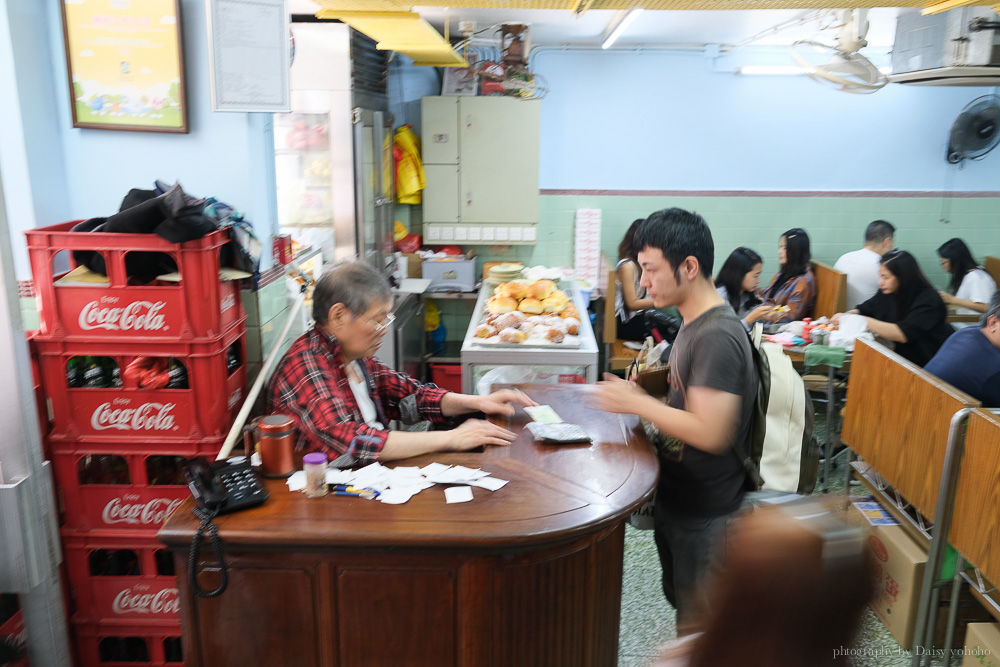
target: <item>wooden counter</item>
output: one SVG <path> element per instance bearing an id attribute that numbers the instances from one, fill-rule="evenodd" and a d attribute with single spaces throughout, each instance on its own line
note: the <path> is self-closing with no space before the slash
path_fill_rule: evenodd
<path id="1" fill-rule="evenodd" d="M 656 457 L 634 418 L 603 413 L 586 406 L 587 385 L 524 386 L 526 393 L 539 403 L 552 405 L 565 421 L 583 424 L 596 441 L 591 445 L 544 446 L 533 442 L 525 430 L 510 447 L 487 447 L 485 452 L 436 454 L 402 461 L 398 465 L 425 465 L 433 461 L 482 469 L 511 482 L 496 492 L 474 487 L 474 501 L 447 506 L 441 484 L 420 493 L 403 506 L 338 496 L 313 499 L 286 490 L 283 480 L 267 480 L 271 498 L 263 506 L 216 519 L 230 569 L 228 590 L 216 599 L 193 598 L 185 577 L 189 545 L 198 523 L 188 498 L 164 525 L 158 537 L 173 550 L 180 589 L 184 659 L 187 667 L 266 665 L 325 666 L 564 666 L 616 665 L 618 648 L 624 526 L 629 514 L 652 494 L 658 469 Z M 208 570 L 199 580 L 203 588 L 215 588 L 218 575 Z M 527 417 L 519 410 L 509 427 L 520 432 Z M 207 542 L 202 550 L 203 560 L 212 560 Z"/>

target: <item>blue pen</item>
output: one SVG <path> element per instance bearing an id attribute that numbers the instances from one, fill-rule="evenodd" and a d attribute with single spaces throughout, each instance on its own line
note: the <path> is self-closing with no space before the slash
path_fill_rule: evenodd
<path id="1" fill-rule="evenodd" d="M 379 496 L 379 492 L 373 489 L 361 487 L 356 487 L 352 485 L 337 484 L 331 486 L 331 491 L 333 495 L 343 496 L 358 497 L 369 499 L 375 498 Z"/>

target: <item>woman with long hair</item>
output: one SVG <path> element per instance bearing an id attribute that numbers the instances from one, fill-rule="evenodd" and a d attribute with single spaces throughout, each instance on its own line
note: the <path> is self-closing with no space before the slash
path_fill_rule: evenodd
<path id="1" fill-rule="evenodd" d="M 967 245 L 960 238 L 952 238 L 940 246 L 937 250 L 942 269 L 951 275 L 948 290 L 938 292 L 946 305 L 956 306 L 956 315 L 973 315 L 986 312 L 988 304 L 997 287 L 992 277 L 984 268 L 976 263 Z"/>
<path id="2" fill-rule="evenodd" d="M 669 316 L 658 313 L 654 308 L 652 299 L 646 297 L 644 289 L 639 285 L 641 274 L 637 255 L 639 249 L 634 247 L 634 237 L 637 230 L 646 219 L 636 219 L 630 226 L 620 242 L 618 251 L 619 260 L 616 266 L 616 285 L 615 308 L 618 339 L 633 341 L 644 341 L 655 330 L 661 338 L 672 342 L 679 327 Z M 647 310 L 651 316 L 647 318 Z"/>
<path id="3" fill-rule="evenodd" d="M 787 322 L 799 320 L 812 315 L 816 297 L 816 287 L 815 278 L 811 269 L 810 241 L 807 233 L 802 228 L 794 228 L 787 231 L 780 237 L 778 255 L 780 267 L 764 293 L 765 303 L 775 307 L 786 307 L 782 312 L 772 312 L 764 317 L 773 322 Z"/>
<path id="4" fill-rule="evenodd" d="M 946 320 L 947 311 L 943 300 L 924 275 L 914 257 L 906 251 L 892 250 L 881 258 L 879 273 L 879 292 L 850 312 L 867 317 L 867 330 L 882 338 L 894 342 L 896 353 L 922 367 L 932 358 L 943 343 L 955 330 Z M 836 325 L 842 314 L 838 313 L 830 319 Z"/>
<path id="5" fill-rule="evenodd" d="M 733 308 L 747 329 L 771 310 L 772 306 L 763 306 L 759 287 L 763 263 L 759 254 L 747 247 L 737 247 L 729 256 L 723 264 L 715 279 L 716 291 Z"/>

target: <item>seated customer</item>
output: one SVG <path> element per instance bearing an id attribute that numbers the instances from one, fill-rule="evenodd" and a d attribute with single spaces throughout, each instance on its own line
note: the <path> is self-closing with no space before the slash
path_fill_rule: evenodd
<path id="1" fill-rule="evenodd" d="M 762 260 L 758 253 L 746 247 L 738 247 L 727 258 L 715 279 L 716 292 L 733 308 L 745 328 L 749 329 L 753 323 L 771 311 L 774 306 L 763 306 L 759 290 L 760 278 L 762 271 Z"/>
<path id="2" fill-rule="evenodd" d="M 643 342 L 656 331 L 660 340 L 671 342 L 675 339 L 679 324 L 670 317 L 660 314 L 654 308 L 652 299 L 646 296 L 645 289 L 640 286 L 641 271 L 637 261 L 637 251 L 634 247 L 634 237 L 637 229 L 646 219 L 637 219 L 630 226 L 619 245 L 619 261 L 615 267 L 617 280 L 615 299 L 616 331 L 618 339 Z"/>
<path id="3" fill-rule="evenodd" d="M 881 256 L 893 249 L 895 227 L 889 222 L 882 220 L 876 220 L 868 224 L 865 233 L 864 248 L 843 254 L 834 265 L 834 269 L 846 275 L 847 287 L 847 305 L 854 308 L 878 292 L 879 263 Z"/>
<path id="4" fill-rule="evenodd" d="M 984 407 L 1000 407 L 1000 290 L 993 294 L 987 312 L 979 326 L 968 327 L 957 332 L 946 340 L 937 353 L 925 366 L 925 370 L 982 402 Z"/>
<path id="5" fill-rule="evenodd" d="M 789 322 L 811 317 L 815 305 L 816 293 L 815 279 L 811 267 L 810 241 L 806 232 L 799 227 L 786 231 L 780 238 L 778 255 L 780 266 L 779 271 L 774 277 L 764 293 L 764 302 L 769 305 L 787 307 L 787 311 L 767 314 L 764 319 L 773 322 Z"/>
<path id="6" fill-rule="evenodd" d="M 985 312 L 990 298 L 997 287 L 991 275 L 981 266 L 977 265 L 967 245 L 960 238 L 953 238 L 941 245 L 937 250 L 942 268 L 951 275 L 948 291 L 938 292 L 945 303 L 957 307 L 955 312 L 959 315 L 972 315 Z M 957 323 L 958 327 L 970 326 L 971 323 Z"/>
<path id="7" fill-rule="evenodd" d="M 281 413 L 293 416 L 298 430 L 297 448 L 328 451 L 344 465 L 401 459 L 432 452 L 468 450 L 484 445 L 508 445 L 516 434 L 482 419 L 470 419 L 450 430 L 430 432 L 399 432 L 387 430 L 391 419 L 409 424 L 424 420 L 446 425 L 451 417 L 470 413 L 513 414 L 513 403 L 534 404 L 515 390 L 501 390 L 484 397 L 449 392 L 430 384 L 422 384 L 404 374 L 387 368 L 373 357 L 386 334 L 391 318 L 392 294 L 385 278 L 366 263 L 354 261 L 336 265 L 318 279 L 313 295 L 315 327 L 299 338 L 284 356 L 267 386 L 267 414 Z"/>
<path id="8" fill-rule="evenodd" d="M 944 303 L 924 275 L 912 255 L 905 251 L 894 250 L 884 255 L 880 264 L 879 293 L 849 312 L 867 317 L 867 329 L 878 336 L 895 343 L 895 351 L 901 356 L 922 367 L 930 360 L 954 330 L 946 321 L 947 312 Z M 842 313 L 837 313 L 831 319 L 832 324 L 838 324 Z"/>

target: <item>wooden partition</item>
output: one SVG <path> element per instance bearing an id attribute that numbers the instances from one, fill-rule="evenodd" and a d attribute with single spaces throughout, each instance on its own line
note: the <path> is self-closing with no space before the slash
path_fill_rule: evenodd
<path id="1" fill-rule="evenodd" d="M 984 267 L 988 273 L 992 276 L 999 289 L 1000 287 L 1000 258 L 997 257 L 987 256 L 984 262 Z"/>
<path id="2" fill-rule="evenodd" d="M 963 407 L 979 407 L 979 402 L 901 357 L 881 344 L 859 340 L 854 351 L 841 439 L 920 512 L 933 522 L 951 417 Z"/>
<path id="3" fill-rule="evenodd" d="M 623 340 L 617 339 L 617 323 L 615 314 L 616 288 L 616 271 L 612 268 L 608 273 L 607 290 L 605 298 L 603 334 L 602 339 L 605 345 L 606 357 L 606 366 L 610 371 L 627 369 L 638 355 L 638 351 L 626 347 Z"/>
<path id="4" fill-rule="evenodd" d="M 955 495 L 953 515 L 949 535 L 949 541 L 967 561 L 979 568 L 985 578 L 991 582 L 1000 582 L 1000 416 L 988 411 L 979 409 L 972 412 L 969 417 L 959 478 Z"/>
<path id="5" fill-rule="evenodd" d="M 816 301 L 813 313 L 813 318 L 830 317 L 836 313 L 846 312 L 847 308 L 847 289 L 846 274 L 836 270 L 829 266 L 817 261 L 813 261 L 812 266 L 816 282 Z"/>

